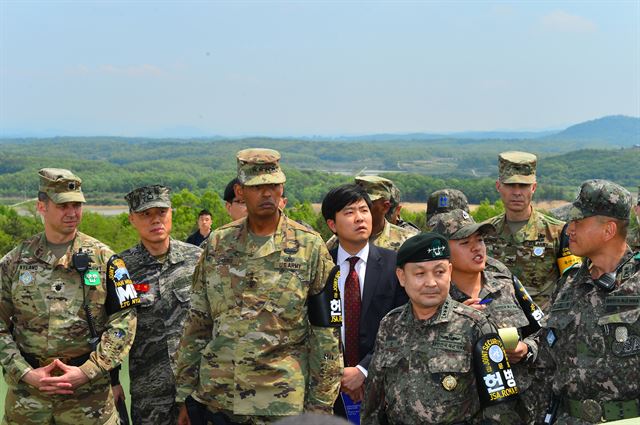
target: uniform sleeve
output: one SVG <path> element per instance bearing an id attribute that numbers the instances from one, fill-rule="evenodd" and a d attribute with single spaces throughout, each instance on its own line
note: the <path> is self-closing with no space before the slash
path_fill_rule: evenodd
<path id="1" fill-rule="evenodd" d="M 11 251 L 0 260 L 0 364 L 5 373 L 5 378 L 8 382 L 16 384 L 23 376 L 32 369 L 20 353 L 11 333 L 11 318 L 13 315 L 12 285 L 13 275 L 15 271 L 13 266 L 16 260 L 12 257 L 15 251 Z"/>
<path id="2" fill-rule="evenodd" d="M 305 394 L 305 411 L 331 414 L 334 403 L 338 395 L 343 368 L 343 360 L 340 348 L 339 336 L 340 328 L 332 327 L 320 327 L 310 325 L 310 333 L 308 342 L 309 352 L 309 377 Z M 311 259 L 311 268 L 316 271 L 312 277 L 309 295 L 315 295 L 323 289 L 330 272 L 334 265 L 329 254 L 320 237 L 316 236 L 318 240 Z"/>
<path id="3" fill-rule="evenodd" d="M 137 319 L 135 306 L 140 303 L 124 261 L 116 255 L 112 255 L 107 262 L 105 281 L 107 293 L 105 305 L 107 320 L 95 350 L 91 352 L 90 357 L 80 368 L 88 377 L 92 379 L 109 372 L 120 365 L 127 356 L 135 338 Z"/>
<path id="4" fill-rule="evenodd" d="M 182 335 L 176 356 L 176 385 L 177 389 L 176 402 L 184 402 L 187 397 L 193 393 L 198 384 L 201 353 L 208 343 L 211 337 L 211 331 L 213 324 L 209 302 L 206 291 L 205 268 L 207 261 L 207 252 L 211 248 L 207 247 L 200 257 L 194 272 L 191 299 L 191 306 L 185 322 Z"/>
<path id="5" fill-rule="evenodd" d="M 380 364 L 380 357 L 383 351 L 381 348 L 385 333 L 385 329 L 384 322 L 382 322 L 376 340 L 373 354 L 365 383 L 365 389 L 363 402 L 361 408 L 361 424 L 366 425 L 375 425 L 388 423 L 384 406 L 384 400 L 385 396 L 384 389 L 384 378 Z"/>

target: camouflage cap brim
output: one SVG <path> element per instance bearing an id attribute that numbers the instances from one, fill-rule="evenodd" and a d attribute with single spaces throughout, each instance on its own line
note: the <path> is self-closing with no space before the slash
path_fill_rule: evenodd
<path id="1" fill-rule="evenodd" d="M 368 192 L 367 193 L 371 201 L 373 202 L 380 199 L 387 199 L 383 197 L 382 195 L 375 193 L 377 194 L 372 194 Z"/>
<path id="2" fill-rule="evenodd" d="M 246 186 L 255 186 L 269 184 L 284 184 L 286 181 L 286 177 L 284 173 L 278 168 L 278 170 L 270 174 L 264 174 L 256 175 L 248 177 L 239 175 L 238 177 L 242 184 Z"/>
<path id="3" fill-rule="evenodd" d="M 506 178 L 500 179 L 501 182 L 505 184 L 532 184 L 536 183 L 536 176 L 534 175 L 513 175 Z"/>
<path id="4" fill-rule="evenodd" d="M 70 202 L 75 202 L 86 203 L 85 197 L 84 197 L 83 193 L 79 191 L 75 191 L 58 193 L 51 191 L 46 191 L 47 196 L 56 204 L 60 204 Z"/>
<path id="5" fill-rule="evenodd" d="M 145 211 L 152 208 L 171 208 L 171 203 L 166 201 L 160 200 L 156 200 L 154 201 L 141 204 L 138 208 L 134 209 L 130 210 L 137 213 Z"/>
<path id="6" fill-rule="evenodd" d="M 464 239 L 469 237 L 479 231 L 482 235 L 490 234 L 494 234 L 496 232 L 495 228 L 492 224 L 488 223 L 476 223 L 474 224 L 468 225 L 461 228 L 449 237 L 449 240 L 457 240 Z"/>
<path id="7" fill-rule="evenodd" d="M 580 219 L 586 218 L 592 215 L 587 212 L 586 213 L 578 206 L 574 204 L 569 211 L 567 215 L 567 221 L 582 220 Z"/>

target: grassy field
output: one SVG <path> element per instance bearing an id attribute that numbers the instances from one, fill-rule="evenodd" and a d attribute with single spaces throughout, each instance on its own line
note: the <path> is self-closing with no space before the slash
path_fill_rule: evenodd
<path id="1" fill-rule="evenodd" d="M 120 374 L 122 386 L 126 395 L 126 402 L 129 413 L 131 412 L 130 405 L 129 384 L 128 361 L 128 357 L 123 363 L 122 370 Z M 0 421 L 4 415 L 5 409 L 5 400 L 7 388 L 6 384 L 3 377 L 0 377 Z"/>

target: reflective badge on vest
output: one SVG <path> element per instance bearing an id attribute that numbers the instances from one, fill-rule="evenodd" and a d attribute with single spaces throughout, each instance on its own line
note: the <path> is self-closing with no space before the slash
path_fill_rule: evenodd
<path id="1" fill-rule="evenodd" d="M 481 405 L 485 407 L 506 401 L 514 399 L 520 392 L 501 340 L 497 334 L 492 333 L 483 336 L 476 343 L 474 347 L 473 356 L 474 372 L 476 379 Z"/>

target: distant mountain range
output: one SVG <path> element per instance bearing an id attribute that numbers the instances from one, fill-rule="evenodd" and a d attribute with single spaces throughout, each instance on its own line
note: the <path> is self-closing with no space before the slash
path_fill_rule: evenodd
<path id="1" fill-rule="evenodd" d="M 475 131 L 444 133 L 418 133 L 378 134 L 351 136 L 255 137 L 249 137 L 255 139 L 295 140 L 316 141 L 352 142 L 439 141 L 443 140 L 454 141 L 482 141 L 486 140 L 521 141 L 532 141 L 542 149 L 552 148 L 555 142 L 562 142 L 578 148 L 595 147 L 628 147 L 640 144 L 640 118 L 620 115 L 613 115 L 600 118 L 573 125 L 563 130 L 531 131 Z M 121 137 L 133 141 L 157 138 L 162 139 L 198 139 L 207 141 L 218 140 L 240 140 L 250 138 L 245 136 L 229 137 L 214 135 L 207 135 L 205 131 L 190 127 L 177 127 L 155 132 L 147 137 Z M 43 132 L 10 130 L 0 130 L 0 140 L 11 140 L 31 138 L 51 138 Z M 74 138 L 79 135 L 69 135 Z"/>

